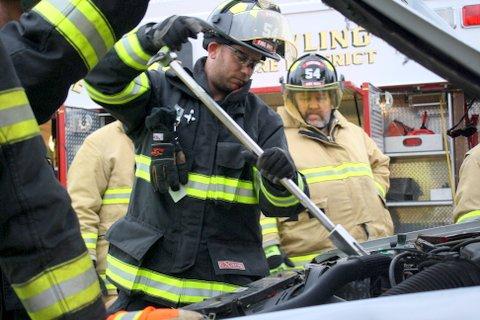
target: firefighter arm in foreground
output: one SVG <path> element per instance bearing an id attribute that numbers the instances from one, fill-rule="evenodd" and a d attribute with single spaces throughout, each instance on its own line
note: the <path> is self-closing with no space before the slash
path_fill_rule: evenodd
<path id="1" fill-rule="evenodd" d="M 67 318 L 72 319 L 101 319 L 105 313 L 98 280 L 90 258 L 80 235 L 78 221 L 71 207 L 67 193 L 55 178 L 50 166 L 45 159 L 45 147 L 42 140 L 37 122 L 31 109 L 26 95 L 17 77 L 9 56 L 0 39 L 0 63 L 2 70 L 0 77 L 0 191 L 0 222 L 2 229 L 0 236 L 0 266 L 29 315 L 33 319 Z"/>
<path id="2" fill-rule="evenodd" d="M 74 1 L 56 0 L 43 0 L 30 11 L 22 15 L 19 21 L 6 24 L 0 31 L 0 38 L 3 42 L 12 60 L 18 76 L 29 98 L 34 113 L 39 123 L 46 122 L 66 98 L 70 85 L 85 76 L 122 35 L 132 29 L 142 19 L 148 5 L 148 0 L 131 1 L 115 0 L 108 1 L 100 0 L 82 0 Z M 45 91 L 45 84 L 48 84 L 48 95 Z"/>
<path id="3" fill-rule="evenodd" d="M 378 193 L 384 202 L 386 197 L 389 186 L 389 179 L 390 173 L 389 166 L 390 158 L 382 153 L 373 140 L 364 132 L 365 143 L 371 168 L 373 175 L 374 182 Z"/>
<path id="4" fill-rule="evenodd" d="M 262 214 L 260 219 L 261 231 L 262 229 L 263 246 L 268 265 L 269 265 L 270 274 L 274 274 L 286 270 L 295 266 L 293 262 L 292 262 L 281 248 L 280 241 L 280 235 L 278 229 L 278 222 L 277 218 L 271 217 L 266 217 Z"/>
<path id="5" fill-rule="evenodd" d="M 476 220 L 480 220 L 480 188 L 478 188 L 478 179 L 480 175 L 480 147 L 476 147 L 469 151 L 461 166 L 459 174 L 459 182 L 457 188 L 455 197 L 454 222 L 459 223 Z"/>
<path id="6" fill-rule="evenodd" d="M 299 188 L 308 194 L 308 186 L 304 177 L 296 169 L 293 161 L 287 151 L 279 152 L 275 150 L 279 147 L 270 147 L 273 145 L 281 146 L 281 150 L 287 150 L 287 143 L 280 119 L 280 123 L 277 128 L 274 121 L 266 130 L 266 134 L 269 138 L 267 141 L 260 144 L 264 149 L 267 157 L 266 165 L 266 169 L 262 169 L 262 156 L 257 162 L 257 166 L 260 170 L 261 179 L 257 179 L 260 183 L 259 201 L 262 212 L 260 223 L 262 231 L 263 241 L 263 245 L 269 268 L 271 274 L 276 273 L 294 266 L 294 265 L 283 251 L 280 245 L 280 238 L 277 225 L 278 221 L 276 216 L 289 217 L 294 217 L 299 213 L 304 210 L 298 199 L 282 186 L 278 183 L 278 179 L 272 178 L 272 175 L 279 177 L 286 177 L 291 179 L 296 182 Z M 269 173 L 268 168 L 275 169 Z M 271 150 L 275 151 L 270 157 Z"/>
<path id="7" fill-rule="evenodd" d="M 369 240 L 392 235 L 394 231 L 393 223 L 389 212 L 386 206 L 386 196 L 389 186 L 389 174 L 390 176 L 389 164 L 390 158 L 382 153 L 373 140 L 362 130 L 364 135 L 366 148 L 373 176 L 373 181 L 378 195 L 383 206 L 381 210 L 374 210 L 370 211 L 371 221 L 363 225 L 365 226 Z"/>
<path id="8" fill-rule="evenodd" d="M 86 87 L 90 97 L 108 110 L 127 127 L 127 132 L 130 134 L 144 125 L 144 121 L 150 112 L 149 107 L 150 102 L 156 92 L 151 92 L 148 68 L 148 60 L 165 45 L 174 50 L 180 48 L 182 43 L 188 42 L 188 37 L 196 37 L 189 24 L 185 21 L 186 17 L 177 17 L 173 16 L 158 24 L 147 24 L 129 33 L 114 45 L 113 49 L 109 51 L 100 64 L 91 71 L 86 79 Z"/>
<path id="9" fill-rule="evenodd" d="M 84 240 L 92 260 L 97 261 L 96 248 L 100 218 L 99 213 L 102 206 L 102 198 L 107 188 L 110 175 L 110 167 L 102 155 L 93 142 L 88 137 L 77 152 L 68 172 L 68 192 L 72 200 L 72 206 L 78 217 L 80 224 L 81 235 Z"/>

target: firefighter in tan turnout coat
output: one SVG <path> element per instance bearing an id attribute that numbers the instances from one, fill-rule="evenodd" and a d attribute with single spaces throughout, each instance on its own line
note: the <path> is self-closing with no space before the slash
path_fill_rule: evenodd
<path id="1" fill-rule="evenodd" d="M 108 243 L 104 236 L 113 223 L 125 215 L 127 211 L 134 178 L 134 167 L 135 163 L 133 143 L 125 133 L 123 126 L 120 121 L 115 121 L 96 131 L 87 137 L 75 157 L 69 169 L 68 176 L 68 191 L 72 200 L 72 205 L 79 219 L 82 236 L 85 242 L 91 258 L 95 263 L 97 272 L 103 281 L 108 292 L 108 297 L 103 298 L 107 303 L 116 297 L 116 288 L 106 278 L 106 257 L 108 250 Z"/>
<path id="2" fill-rule="evenodd" d="M 480 190 L 478 187 L 478 177 L 480 170 L 480 145 L 477 146 L 468 151 L 460 169 L 459 180 L 455 198 L 456 206 L 453 213 L 455 222 L 458 223 L 467 222 L 475 220 L 480 220 Z"/>
<path id="3" fill-rule="evenodd" d="M 306 178 L 309 186 L 311 199 L 337 224 L 342 224 L 359 242 L 390 235 L 394 232 L 390 215 L 385 206 L 385 195 L 389 185 L 389 158 L 383 154 L 361 128 L 347 121 L 336 108 L 340 104 L 342 92 L 334 67 L 328 60 L 318 54 L 309 54 L 300 58 L 290 67 L 284 89 L 285 107 L 278 110 L 284 123 L 287 139 L 291 154 L 298 169 Z M 333 247 L 327 232 L 316 219 L 303 211 L 296 222 L 286 218 L 261 218 L 265 252 L 272 273 L 290 266 L 301 267 L 321 252 Z"/>

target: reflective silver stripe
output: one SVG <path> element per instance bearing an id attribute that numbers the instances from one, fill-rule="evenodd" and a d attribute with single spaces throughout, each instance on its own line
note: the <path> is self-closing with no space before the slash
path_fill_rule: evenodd
<path id="1" fill-rule="evenodd" d="M 0 127 L 8 126 L 17 123 L 27 120 L 34 119 L 34 115 L 29 104 L 29 103 L 10 107 L 4 110 L 0 109 Z"/>
<path id="2" fill-rule="evenodd" d="M 151 56 L 144 51 L 140 44 L 136 33 L 129 33 L 123 37 L 120 41 L 115 44 L 115 49 L 118 55 L 125 64 L 138 70 L 145 70 L 149 67 L 147 65 Z"/>
<path id="3" fill-rule="evenodd" d="M 40 134 L 40 130 L 29 104 L 28 100 L 23 88 L 11 88 L 11 89 L 0 91 L 0 144 L 17 142 L 29 139 Z"/>
<path id="4" fill-rule="evenodd" d="M 141 315 L 142 315 L 143 311 L 139 311 L 137 312 L 128 312 L 119 316 L 114 319 L 116 320 L 138 320 Z"/>
<path id="5" fill-rule="evenodd" d="M 188 188 L 190 188 L 207 192 L 209 191 L 214 192 L 219 192 L 248 197 L 254 197 L 255 195 L 253 190 L 238 188 L 230 186 L 219 184 L 206 184 L 196 181 L 189 182 L 188 184 Z"/>
<path id="6" fill-rule="evenodd" d="M 115 36 L 108 22 L 101 11 L 95 5 L 91 0 L 72 0 L 68 1 L 56 0 L 43 0 L 33 10 L 37 12 L 56 28 L 75 49 L 84 61 L 88 69 L 92 68 L 114 44 L 115 40 Z"/>
<path id="7" fill-rule="evenodd" d="M 127 103 L 137 98 L 149 90 L 150 86 L 148 78 L 146 74 L 142 73 L 129 83 L 121 92 L 111 95 L 105 94 L 97 90 L 86 81 L 84 82 L 88 93 L 92 99 L 96 101 L 114 105 L 119 105 Z"/>
<path id="8" fill-rule="evenodd" d="M 111 204 L 128 204 L 130 199 L 131 192 L 131 188 L 110 188 L 108 189 L 107 189 L 104 195 L 102 200 L 102 204 L 108 205 Z"/>
<path id="9" fill-rule="evenodd" d="M 185 295 L 189 296 L 206 297 L 213 297 L 224 293 L 226 292 L 221 291 L 217 291 L 206 289 L 179 287 L 155 281 L 145 276 L 140 275 L 134 276 L 110 264 L 108 266 L 108 270 L 113 273 L 128 281 L 136 284 L 136 287 L 142 287 L 142 285 L 146 285 L 150 287 L 153 287 L 159 290 L 168 292 L 169 293 L 180 297 Z M 163 296 L 159 297 L 167 300 L 171 300 Z M 144 291 L 147 295 L 152 293 L 148 291 Z"/>
<path id="10" fill-rule="evenodd" d="M 142 292 L 152 297 L 156 297 L 176 303 L 190 303 L 199 302 L 207 298 L 217 295 L 229 292 L 237 292 L 245 288 L 235 285 L 214 281 L 177 278 L 147 269 L 128 264 L 110 255 L 107 255 L 107 275 L 115 285 L 129 291 L 138 292 Z"/>
<path id="11" fill-rule="evenodd" d="M 353 177 L 363 176 L 367 176 L 373 179 L 373 175 L 369 164 L 365 163 L 350 163 L 346 162 L 336 166 L 326 166 L 314 168 L 306 169 L 300 171 L 305 177 L 308 183 L 315 183 L 327 181 L 331 181 L 347 179 Z"/>
<path id="12" fill-rule="evenodd" d="M 298 204 L 299 200 L 295 196 L 290 194 L 283 197 L 274 195 L 268 191 L 265 187 L 261 178 L 260 177 L 255 180 L 260 182 L 260 189 L 267 200 L 273 205 L 277 207 L 290 207 Z M 304 189 L 304 185 L 302 177 L 298 174 L 297 180 L 297 184 L 299 188 L 303 191 Z M 254 175 L 261 176 L 260 172 L 256 169 L 254 169 Z"/>
<path id="13" fill-rule="evenodd" d="M 135 157 L 136 167 L 135 176 L 141 178 L 146 181 L 150 183 L 150 165 L 151 159 L 148 157 L 141 155 L 136 155 Z"/>
<path id="14" fill-rule="evenodd" d="M 89 42 L 95 50 L 96 54 L 99 59 L 107 52 L 110 47 L 105 41 L 102 36 L 87 18 L 84 14 L 75 7 L 73 7 L 73 10 L 68 14 L 68 18 L 87 38 Z M 55 7 L 59 8 L 64 7 L 65 9 L 69 8 L 65 5 L 66 1 L 64 0 L 49 0 Z"/>
<path id="15" fill-rule="evenodd" d="M 266 248 L 273 245 L 279 245 L 279 240 L 277 239 L 271 239 L 273 240 L 268 240 L 263 242 L 262 246 L 264 247 L 262 248 Z"/>
<path id="16" fill-rule="evenodd" d="M 86 289 L 96 281 L 98 280 L 97 275 L 93 268 L 92 268 L 81 274 L 76 277 L 55 285 L 48 290 L 46 290 L 39 294 L 33 297 L 22 301 L 23 304 L 27 311 L 33 313 L 45 308 L 58 302 L 58 293 L 61 292 L 66 297 L 73 295 L 85 289 Z"/>
<path id="17" fill-rule="evenodd" d="M 202 174 L 192 173 L 188 173 L 188 182 L 185 188 L 187 196 L 204 200 L 208 199 L 217 200 L 247 204 L 256 204 L 258 201 L 253 185 L 252 181 L 245 181 L 233 178 L 220 176 L 207 176 Z M 136 167 L 135 176 L 144 180 L 150 183 L 150 174 L 149 170 L 151 161 L 149 157 L 142 155 L 135 155 Z"/>
<path id="18" fill-rule="evenodd" d="M 130 195 L 130 193 L 125 193 L 121 194 L 106 194 L 104 195 L 104 199 L 121 199 L 128 198 Z"/>

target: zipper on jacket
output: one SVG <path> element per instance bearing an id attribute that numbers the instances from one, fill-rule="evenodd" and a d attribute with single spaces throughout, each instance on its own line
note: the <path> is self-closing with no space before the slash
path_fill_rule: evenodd
<path id="1" fill-rule="evenodd" d="M 326 143 L 337 145 L 333 136 L 334 131 L 338 123 L 338 119 L 334 119 L 334 120 L 330 129 L 329 135 L 324 134 L 323 132 L 319 132 L 311 130 L 299 130 L 299 134 L 300 134 L 312 139 Z"/>

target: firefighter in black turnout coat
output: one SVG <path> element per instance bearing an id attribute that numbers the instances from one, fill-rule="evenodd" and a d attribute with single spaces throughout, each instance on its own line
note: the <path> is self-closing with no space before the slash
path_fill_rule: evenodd
<path id="1" fill-rule="evenodd" d="M 277 59 L 292 50 L 288 27 L 278 8 L 265 1 L 231 1 L 218 7 L 208 20 L 236 40 L 206 33 L 203 44 L 209 55 L 198 60 L 194 66 L 193 77 L 219 104 L 265 151 L 253 167 L 250 161 L 252 157 L 180 80 L 170 71 L 147 71 L 147 60 L 163 46 L 175 50 L 199 31 L 193 18 L 173 16 L 158 24 L 148 24 L 125 36 L 88 76 L 86 82 L 90 96 L 123 122 L 136 147 L 136 179 L 127 216 L 114 224 L 107 234 L 110 245 L 106 277 L 120 289 L 119 298 L 110 311 L 140 309 L 147 305 L 162 306 L 177 306 L 197 302 L 216 295 L 241 289 L 245 285 L 268 274 L 268 268 L 262 248 L 259 220 L 260 209 L 266 216 L 293 216 L 302 210 L 301 204 L 277 181 L 285 177 L 292 178 L 302 190 L 306 184 L 289 156 L 281 119 L 249 90 L 254 67 L 265 58 Z"/>

